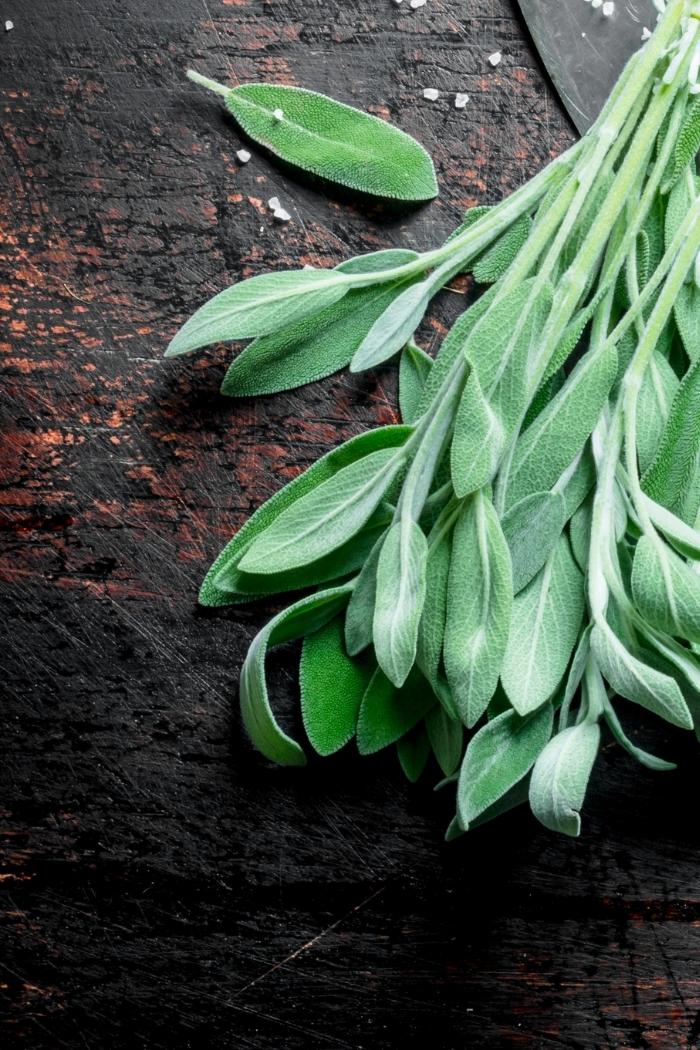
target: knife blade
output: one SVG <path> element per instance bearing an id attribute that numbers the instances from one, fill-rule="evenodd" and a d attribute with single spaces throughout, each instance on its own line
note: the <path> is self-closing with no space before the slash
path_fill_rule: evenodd
<path id="1" fill-rule="evenodd" d="M 627 60 L 642 44 L 644 28 L 653 30 L 658 15 L 651 0 L 616 0 L 611 14 L 606 17 L 601 6 L 593 7 L 589 0 L 519 0 L 522 12 L 541 59 L 574 125 L 583 134 L 595 120 Z"/>

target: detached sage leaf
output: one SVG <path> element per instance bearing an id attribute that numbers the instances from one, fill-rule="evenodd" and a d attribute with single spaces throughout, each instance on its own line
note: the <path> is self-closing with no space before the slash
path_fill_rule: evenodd
<path id="1" fill-rule="evenodd" d="M 242 719 L 252 742 L 265 757 L 281 765 L 305 765 L 306 758 L 299 744 L 286 734 L 277 723 L 269 703 L 266 680 L 265 662 L 268 649 L 283 642 L 293 640 L 319 629 L 338 614 L 347 602 L 351 590 L 346 585 L 314 594 L 302 599 L 276 616 L 263 628 L 252 642 L 241 671 L 240 682 L 240 699 Z"/>
<path id="2" fill-rule="evenodd" d="M 400 471 L 403 461 L 401 453 L 393 449 L 380 449 L 347 466 L 287 508 L 253 542 L 241 560 L 240 567 L 245 572 L 264 574 L 280 572 L 299 567 L 314 561 L 347 542 L 362 528 L 380 503 L 391 483 Z"/>
<path id="3" fill-rule="evenodd" d="M 462 765 L 458 785 L 457 804 L 460 823 L 465 830 L 482 814 L 501 799 L 526 776 L 550 738 L 553 722 L 552 705 L 548 705 L 525 719 L 512 711 L 501 714 L 481 728 L 470 740 Z"/>
<path id="4" fill-rule="evenodd" d="M 426 681 L 420 673 L 414 670 L 402 688 L 397 689 L 384 674 L 381 669 L 377 669 L 370 681 L 362 701 L 357 728 L 357 743 L 360 754 L 366 755 L 371 754 L 395 742 L 417 724 L 436 703 L 435 697 Z"/>
<path id="5" fill-rule="evenodd" d="M 502 520 L 503 532 L 511 554 L 513 581 L 513 591 L 516 596 L 534 578 L 545 563 L 560 537 L 566 521 L 566 501 L 560 493 L 549 491 L 536 493 L 527 496 L 509 509 Z"/>
<path id="6" fill-rule="evenodd" d="M 530 806 L 535 817 L 547 828 L 574 837 L 580 834 L 580 810 L 583 803 L 590 776 L 600 746 L 600 729 L 597 723 L 583 723 L 563 730 L 548 743 L 537 760 L 531 775 L 529 794 Z"/>
<path id="7" fill-rule="evenodd" d="M 658 537 L 644 535 L 639 540 L 635 551 L 632 574 L 632 593 L 640 612 L 650 624 L 672 635 L 700 643 L 700 576 Z"/>
<path id="8" fill-rule="evenodd" d="M 422 146 L 407 134 L 383 120 L 313 91 L 282 85 L 258 83 L 241 85 L 224 93 L 226 107 L 249 137 L 284 162 L 327 180 L 375 197 L 408 201 L 424 201 L 437 197 L 438 190 L 432 161 Z"/>
<path id="9" fill-rule="evenodd" d="M 172 339 L 166 351 L 165 357 L 177 356 L 220 341 L 247 339 L 276 332 L 297 321 L 307 318 L 343 298 L 350 288 L 343 275 L 334 270 L 297 270 L 261 274 L 235 284 L 218 294 L 197 310 Z"/>
<path id="10" fill-rule="evenodd" d="M 607 624 L 595 624 L 591 636 L 591 647 L 601 671 L 614 690 L 621 696 L 651 711 L 680 728 L 693 729 L 692 717 L 678 685 L 671 677 L 648 666 L 629 652 Z"/>
<path id="11" fill-rule="evenodd" d="M 449 582 L 444 647 L 444 659 L 447 676 L 460 715 L 468 727 L 473 726 L 486 709 L 497 685 L 509 632 L 512 601 L 512 581 L 509 551 L 493 506 L 482 493 L 477 493 L 465 506 L 454 529 Z"/>
<path id="12" fill-rule="evenodd" d="M 325 756 L 333 754 L 344 746 L 354 735 L 360 706 L 372 673 L 372 668 L 367 663 L 352 660 L 345 651 L 342 620 L 337 618 L 306 637 L 303 643 L 300 670 L 301 709 L 305 729 L 310 742 L 318 754 Z"/>
<path id="13" fill-rule="evenodd" d="M 377 587 L 374 611 L 373 634 L 375 652 L 378 663 L 389 679 L 399 688 L 404 683 L 415 661 L 418 631 L 426 590 L 426 566 L 428 551 L 426 538 L 417 523 L 404 517 L 391 528 L 382 547 L 377 567 Z"/>
<path id="14" fill-rule="evenodd" d="M 550 699 L 562 680 L 578 637 L 585 605 L 583 577 L 573 558 L 566 535 L 562 534 L 553 552 L 538 575 L 515 597 L 509 636 L 501 673 L 502 684 L 515 710 L 523 716 L 536 709 Z"/>

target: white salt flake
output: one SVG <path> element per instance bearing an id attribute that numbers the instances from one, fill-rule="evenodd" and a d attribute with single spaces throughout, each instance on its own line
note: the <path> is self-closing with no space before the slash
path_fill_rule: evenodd
<path id="1" fill-rule="evenodd" d="M 465 93 L 458 92 L 455 97 L 454 105 L 456 109 L 464 109 L 469 101 L 469 95 Z"/>
<path id="2" fill-rule="evenodd" d="M 611 0 L 605 0 L 602 6 L 602 13 L 604 17 L 608 18 L 612 16 L 614 12 L 615 8 L 615 3 Z"/>
<path id="3" fill-rule="evenodd" d="M 410 0 L 410 5 L 411 9 L 415 10 L 422 7 L 426 4 L 427 0 Z"/>
<path id="4" fill-rule="evenodd" d="M 488 56 L 488 62 L 494 67 L 498 66 L 502 59 L 502 51 L 497 51 Z"/>
<path id="5" fill-rule="evenodd" d="M 276 121 L 281 121 L 284 117 L 284 113 L 282 109 L 278 108 L 273 111 L 273 116 Z"/>
<path id="6" fill-rule="evenodd" d="M 291 214 L 283 208 L 279 208 L 275 209 L 273 215 L 274 219 L 280 222 L 288 222 L 291 218 Z"/>
<path id="7" fill-rule="evenodd" d="M 402 2 L 402 0 L 393 0 L 393 2 L 396 6 L 400 6 Z"/>
<path id="8" fill-rule="evenodd" d="M 314 270 L 315 268 L 313 265 L 309 264 L 304 264 L 303 269 L 306 270 Z"/>
<path id="9" fill-rule="evenodd" d="M 652 31 L 645 26 L 642 31 L 641 40 L 646 41 L 650 39 L 652 35 Z"/>
<path id="10" fill-rule="evenodd" d="M 10 20 L 6 20 L 4 24 L 5 30 L 7 32 L 11 32 L 14 28 L 14 23 Z"/>
<path id="11" fill-rule="evenodd" d="M 236 152 L 236 156 L 238 160 L 241 164 L 246 164 L 250 161 L 251 157 L 250 152 L 244 149 L 241 149 Z"/>
<path id="12" fill-rule="evenodd" d="M 602 7 L 603 3 L 603 0 L 592 0 L 592 7 L 596 9 Z"/>
<path id="13" fill-rule="evenodd" d="M 281 208 L 281 204 L 278 197 L 274 196 L 268 200 L 268 206 L 273 212 Z"/>
<path id="14" fill-rule="evenodd" d="M 436 101 L 439 97 L 439 91 L 434 88 L 425 88 L 423 91 L 423 95 L 424 99 L 431 101 Z"/>

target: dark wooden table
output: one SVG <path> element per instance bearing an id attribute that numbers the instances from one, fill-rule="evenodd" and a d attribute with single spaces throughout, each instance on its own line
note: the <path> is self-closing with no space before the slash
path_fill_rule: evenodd
<path id="1" fill-rule="evenodd" d="M 449 801 L 403 781 L 393 755 L 359 762 L 351 753 L 299 772 L 271 768 L 242 737 L 235 701 L 237 674 L 246 646 L 271 606 L 208 615 L 194 604 L 198 582 L 223 542 L 259 502 L 340 438 L 396 417 L 394 369 L 353 377 L 344 374 L 290 395 L 232 403 L 217 392 L 228 354 L 220 350 L 168 364 L 161 356 L 166 340 L 195 306 L 235 278 L 278 266 L 330 262 L 383 245 L 431 247 L 454 226 L 466 205 L 498 199 L 565 146 L 573 134 L 547 86 L 510 0 L 432 0 L 416 13 L 385 0 L 4 0 L 0 14 L 16 27 L 0 36 L 2 119 L 2 391 L 3 664 L 1 829 L 3 836 L 0 1042 L 14 1048 L 134 1048 L 456 1050 L 473 1047 L 676 1048 L 698 1046 L 700 995 L 698 762 L 694 742 L 640 722 L 641 739 L 683 762 L 676 775 L 648 774 L 606 743 L 578 842 L 556 838 L 519 813 L 446 848 L 442 841 Z M 423 141 L 437 161 L 441 200 L 411 215 L 389 215 L 315 194 L 256 155 L 246 168 L 234 160 L 241 142 L 214 99 L 183 80 L 187 65 L 231 82 L 269 78 L 319 89 L 390 118 Z M 448 295 L 424 335 L 434 346 L 458 299 Z M 276 193 L 294 216 L 287 226 L 272 224 L 265 202 Z M 292 698 L 292 659 L 280 657 L 277 691 Z M 458 89 L 471 95 L 467 110 L 457 113 L 450 98 Z M 496 71 L 485 60 L 498 47 L 505 57 Z M 437 103 L 422 100 L 427 85 L 442 91 Z"/>

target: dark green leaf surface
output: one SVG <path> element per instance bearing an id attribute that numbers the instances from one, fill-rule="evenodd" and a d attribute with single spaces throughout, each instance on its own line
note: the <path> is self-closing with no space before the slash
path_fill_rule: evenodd
<path id="1" fill-rule="evenodd" d="M 373 670 L 367 662 L 350 659 L 345 650 L 342 619 L 337 618 L 304 639 L 300 667 L 301 708 L 304 725 L 309 740 L 317 753 L 325 756 L 332 754 L 344 746 L 354 735 L 361 703 Z"/>
<path id="2" fill-rule="evenodd" d="M 417 724 L 435 704 L 436 700 L 428 683 L 420 673 L 414 670 L 402 688 L 397 689 L 384 674 L 381 669 L 377 669 L 369 684 L 362 702 L 357 729 L 357 742 L 360 753 L 364 755 L 371 754 L 395 742 Z"/>

